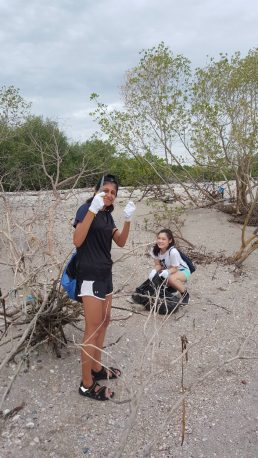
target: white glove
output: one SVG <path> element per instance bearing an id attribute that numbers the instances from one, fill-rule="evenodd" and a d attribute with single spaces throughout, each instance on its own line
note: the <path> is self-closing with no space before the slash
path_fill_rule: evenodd
<path id="1" fill-rule="evenodd" d="M 148 280 L 152 280 L 156 274 L 157 273 L 156 269 L 153 269 L 150 273 L 148 278 L 150 279 Z"/>
<path id="2" fill-rule="evenodd" d="M 136 208 L 135 204 L 131 201 L 129 201 L 125 207 L 124 210 L 124 217 L 126 221 L 130 221 L 134 212 Z"/>
<path id="3" fill-rule="evenodd" d="M 89 210 L 90 211 L 96 215 L 100 209 L 101 210 L 104 206 L 104 202 L 103 197 L 105 196 L 105 192 L 101 192 L 97 194 L 96 194 L 93 199 L 90 205 Z"/>
<path id="4" fill-rule="evenodd" d="M 169 275 L 169 271 L 167 270 L 162 270 L 159 274 L 160 277 L 164 279 L 167 279 Z"/>

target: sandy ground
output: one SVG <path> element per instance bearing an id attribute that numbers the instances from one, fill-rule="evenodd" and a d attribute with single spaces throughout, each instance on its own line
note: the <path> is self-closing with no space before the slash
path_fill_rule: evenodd
<path id="1" fill-rule="evenodd" d="M 80 352 L 77 345 L 81 342 L 83 332 L 68 325 L 65 330 L 69 342 L 62 352 L 62 357 L 58 360 L 47 345 L 33 353 L 29 368 L 22 370 L 4 404 L 4 411 L 25 403 L 24 407 L 14 416 L 1 421 L 1 438 L 0 457 L 61 457 L 108 457 L 115 456 L 134 457 L 149 456 L 154 458 L 167 457 L 193 458 L 228 457 L 254 458 L 258 456 L 258 362 L 257 358 L 258 290 L 258 252 L 246 259 L 241 276 L 232 267 L 217 264 L 199 265 L 189 281 L 190 305 L 171 317 L 154 316 L 129 301 L 131 293 L 147 276 L 152 264 L 146 245 L 153 242 L 155 230 L 161 227 L 167 208 L 141 200 L 138 207 L 126 249 L 113 248 L 115 292 L 113 318 L 107 334 L 104 362 L 122 368 L 123 374 L 120 380 L 109 382 L 115 392 L 114 402 L 99 402 L 79 397 L 78 390 L 80 379 Z M 228 222 L 228 216 L 213 209 L 196 209 L 180 215 L 184 222 L 182 230 L 184 237 L 192 242 L 197 250 L 230 255 L 239 247 L 241 227 Z M 70 200 L 59 214 L 55 231 L 59 234 L 58 251 L 60 258 L 71 249 L 71 222 L 78 202 L 82 202 L 78 196 L 74 200 Z M 182 446 L 182 379 L 181 336 L 187 336 L 188 360 L 183 359 L 183 381 L 185 392 L 185 438 Z M 13 361 L 0 373 L 0 400 L 17 366 Z M 128 197 L 122 194 L 118 199 L 114 217 L 119 226 L 121 222 L 121 211 Z M 1 282 L 9 288 L 12 283 L 8 269 L 1 265 Z M 0 347 L 1 360 L 6 350 Z M 167 220 L 173 217 L 167 212 Z M 124 451 L 120 452 L 124 441 Z"/>

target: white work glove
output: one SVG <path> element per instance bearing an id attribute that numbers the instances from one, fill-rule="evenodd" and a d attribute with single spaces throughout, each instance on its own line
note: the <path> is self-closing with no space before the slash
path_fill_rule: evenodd
<path id="1" fill-rule="evenodd" d="M 125 221 L 130 221 L 136 208 L 135 204 L 131 201 L 129 201 L 125 207 L 124 210 L 124 215 Z"/>
<path id="2" fill-rule="evenodd" d="M 97 194 L 96 194 L 93 199 L 90 205 L 89 210 L 90 211 L 96 215 L 100 209 L 101 210 L 104 206 L 104 202 L 103 197 L 105 196 L 105 192 L 101 192 Z"/>
<path id="3" fill-rule="evenodd" d="M 149 278 L 150 281 L 152 281 L 152 280 L 156 274 L 157 273 L 156 269 L 153 269 L 150 273 L 148 278 Z"/>
<path id="4" fill-rule="evenodd" d="M 166 269 L 167 270 L 163 270 L 159 273 L 159 277 L 164 278 L 162 279 L 167 279 L 169 275 L 169 271 Z"/>

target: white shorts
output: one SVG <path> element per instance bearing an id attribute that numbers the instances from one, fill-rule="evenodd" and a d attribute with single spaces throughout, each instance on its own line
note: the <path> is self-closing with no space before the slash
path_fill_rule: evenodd
<path id="1" fill-rule="evenodd" d="M 80 293 L 79 291 L 78 297 L 88 296 L 95 297 L 102 300 L 105 300 L 106 296 L 107 296 L 113 293 L 112 275 L 109 276 L 109 277 L 103 280 L 97 280 L 93 281 L 87 280 L 83 280 L 80 287 L 79 288 Z"/>

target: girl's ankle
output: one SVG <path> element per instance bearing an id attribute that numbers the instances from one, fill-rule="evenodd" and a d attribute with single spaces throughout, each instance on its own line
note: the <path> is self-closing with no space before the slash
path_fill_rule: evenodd
<path id="1" fill-rule="evenodd" d="M 101 366 L 97 368 L 92 368 L 92 372 L 96 373 L 101 371 L 102 370 L 102 366 Z"/>
<path id="2" fill-rule="evenodd" d="M 90 380 L 92 381 L 87 380 L 83 380 L 82 378 L 82 385 L 86 388 L 90 388 L 93 384 L 94 383 L 92 379 Z"/>

